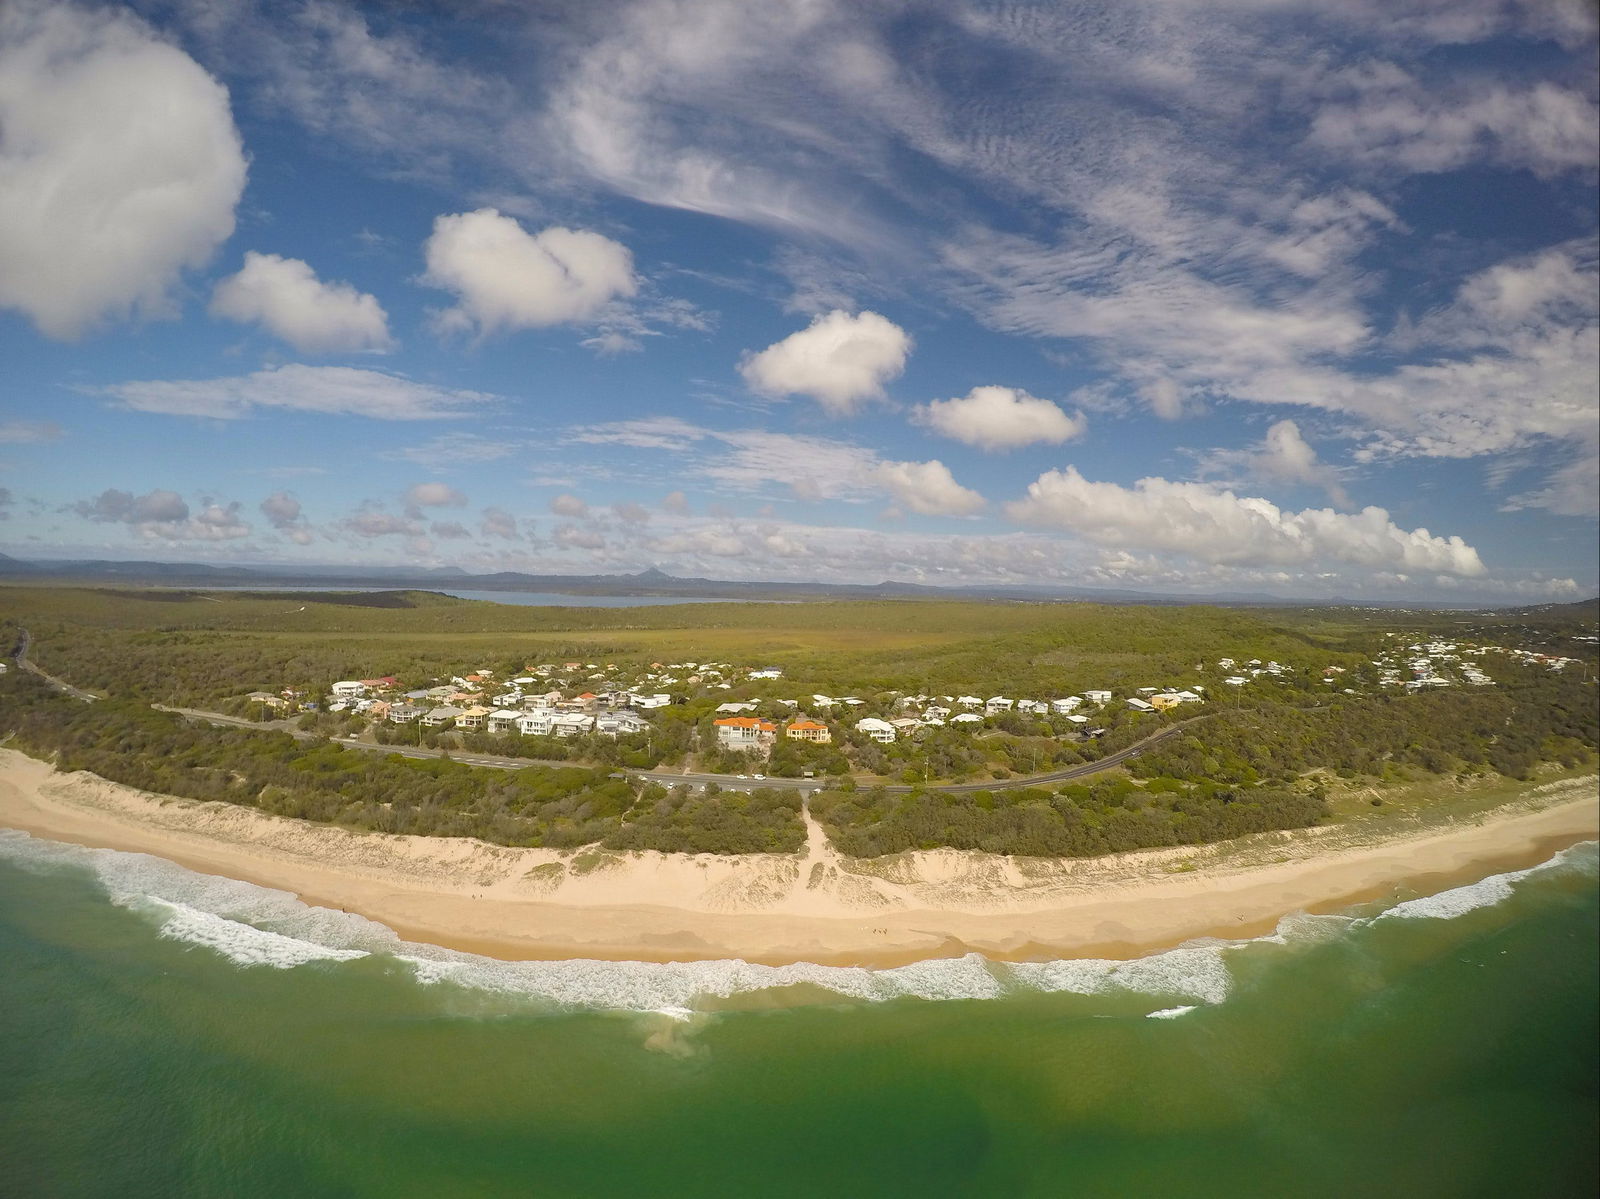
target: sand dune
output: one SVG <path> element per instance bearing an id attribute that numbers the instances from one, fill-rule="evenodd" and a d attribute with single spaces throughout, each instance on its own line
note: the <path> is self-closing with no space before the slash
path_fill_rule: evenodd
<path id="1" fill-rule="evenodd" d="M 64 774 L 14 751 L 0 750 L 0 825 L 79 844 L 151 853 L 196 869 L 293 891 L 309 902 L 357 911 L 415 939 L 508 958 L 600 957 L 662 960 L 740 957 L 773 964 L 801 960 L 879 965 L 976 950 L 997 957 L 1132 956 L 1201 935 L 1256 935 L 1291 910 L 1330 910 L 1407 885 L 1425 891 L 1540 860 L 1558 848 L 1600 835 L 1600 807 L 1594 777 L 1546 784 L 1483 821 L 1372 844 L 1342 826 L 1250 837 L 1221 846 L 1151 851 L 1089 860 L 1017 859 L 951 849 L 863 861 L 840 856 L 812 821 L 804 854 L 726 856 L 516 849 L 469 840 L 354 832 L 271 816 L 235 806 L 152 795 L 83 773 Z"/>

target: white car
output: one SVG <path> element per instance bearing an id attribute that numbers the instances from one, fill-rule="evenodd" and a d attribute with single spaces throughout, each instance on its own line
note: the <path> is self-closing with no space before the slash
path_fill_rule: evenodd
<path id="1" fill-rule="evenodd" d="M 756 774 L 752 777 L 757 780 L 763 780 L 767 777 L 763 774 Z"/>

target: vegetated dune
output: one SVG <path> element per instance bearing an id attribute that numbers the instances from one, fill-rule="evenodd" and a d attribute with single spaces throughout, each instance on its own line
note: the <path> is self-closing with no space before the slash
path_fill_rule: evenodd
<path id="1" fill-rule="evenodd" d="M 13 751 L 0 750 L 0 824 L 59 840 L 157 854 L 195 869 L 294 891 L 311 902 L 359 911 L 410 937 L 510 957 L 744 958 L 761 961 L 891 961 L 977 950 L 996 956 L 1124 956 L 1208 933 L 1238 935 L 1260 930 L 1291 911 L 1355 902 L 1406 884 L 1548 855 L 1555 847 L 1595 836 L 1599 806 L 1593 777 L 1542 784 L 1485 820 L 1384 841 L 1342 826 L 1258 835 L 1219 845 L 1158 850 L 1087 860 L 1013 858 L 945 849 L 862 861 L 838 855 L 812 820 L 802 854 L 729 856 L 508 848 L 473 840 L 356 832 L 267 815 L 241 807 L 151 795 L 83 773 L 64 774 Z"/>

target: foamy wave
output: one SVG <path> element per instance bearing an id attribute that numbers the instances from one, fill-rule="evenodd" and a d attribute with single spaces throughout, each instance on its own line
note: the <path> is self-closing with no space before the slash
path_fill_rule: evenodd
<path id="1" fill-rule="evenodd" d="M 1594 873 L 1597 843 L 1587 842 L 1562 851 L 1545 862 L 1530 868 L 1490 876 L 1475 883 L 1399 903 L 1381 913 L 1375 918 L 1428 919 L 1454 919 L 1475 910 L 1503 902 L 1514 893 L 1514 884 L 1537 874 L 1566 869 L 1576 869 Z"/>
<path id="2" fill-rule="evenodd" d="M 159 935 L 206 948 L 241 966 L 287 968 L 315 962 L 347 962 L 377 953 L 403 964 L 416 983 L 502 995 L 560 1008 L 663 1013 L 682 1020 L 706 1003 L 752 992 L 801 986 L 849 1000 L 877 1002 L 903 998 L 930 1000 L 986 1000 L 1021 991 L 1065 992 L 1086 995 L 1130 993 L 1183 1002 L 1149 1014 L 1154 1018 L 1174 1018 L 1202 1004 L 1222 1004 L 1233 990 L 1230 955 L 1257 946 L 1324 941 L 1370 921 L 1346 916 L 1287 915 L 1271 934 L 1251 940 L 1198 942 L 1132 961 L 1074 960 L 1017 963 L 993 962 L 979 955 L 926 960 L 890 969 L 827 966 L 811 963 L 767 967 L 739 960 L 669 963 L 593 961 L 509 962 L 403 941 L 388 927 L 356 915 L 308 905 L 287 892 L 195 872 L 150 855 L 81 848 L 0 829 L 0 858 L 32 870 L 74 869 L 87 872 L 113 902 L 157 921 Z M 1529 870 L 1494 876 L 1479 883 L 1395 905 L 1382 916 L 1448 918 L 1503 900 L 1521 880 L 1540 871 L 1567 868 L 1597 871 L 1596 845 L 1588 842 Z"/>
<path id="3" fill-rule="evenodd" d="M 169 914 L 160 929 L 159 936 L 204 947 L 221 954 L 238 965 L 247 967 L 262 966 L 287 969 L 317 961 L 349 961 L 369 956 L 366 951 L 334 948 L 278 933 L 261 929 L 181 904 L 151 898 L 148 902 L 166 910 Z"/>
<path id="4" fill-rule="evenodd" d="M 1148 1013 L 1146 1018 L 1153 1019 L 1174 1019 L 1198 1009 L 1194 1006 L 1188 1005 L 1162 1009 Z"/>

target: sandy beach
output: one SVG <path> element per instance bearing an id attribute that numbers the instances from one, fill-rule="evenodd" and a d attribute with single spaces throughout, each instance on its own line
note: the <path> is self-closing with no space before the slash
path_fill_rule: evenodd
<path id="1" fill-rule="evenodd" d="M 813 821 L 805 854 L 730 857 L 507 848 L 476 841 L 355 832 L 272 816 L 236 806 L 152 795 L 83 773 L 65 774 L 14 751 L 0 750 L 0 826 L 74 844 L 156 854 L 192 869 L 291 891 L 309 903 L 359 912 L 411 939 L 508 959 L 698 960 L 735 958 L 775 965 L 798 961 L 879 966 L 977 951 L 996 958 L 1133 957 L 1202 935 L 1252 936 L 1269 930 L 1286 913 L 1331 911 L 1406 887 L 1425 894 L 1540 861 L 1563 847 L 1600 836 L 1600 801 L 1594 776 L 1534 786 L 1521 800 L 1473 821 L 1377 841 L 1341 826 L 1259 835 L 1217 846 L 1156 850 L 1092 860 L 1014 859 L 949 849 L 860 862 L 837 855 Z"/>

